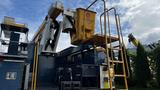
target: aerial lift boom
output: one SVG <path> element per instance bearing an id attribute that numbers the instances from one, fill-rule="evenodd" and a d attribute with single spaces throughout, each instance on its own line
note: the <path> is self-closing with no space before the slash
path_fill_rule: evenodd
<path id="1" fill-rule="evenodd" d="M 36 90 L 36 82 L 38 67 L 38 57 L 39 53 L 45 54 L 49 55 L 47 54 L 52 54 L 56 53 L 56 50 L 57 46 L 61 31 L 63 28 L 63 26 L 67 27 L 71 24 L 67 23 L 67 22 L 71 15 L 73 18 L 73 12 L 71 11 L 66 10 L 66 12 L 63 8 L 63 4 L 59 2 L 55 2 L 57 3 L 52 4 L 48 12 L 48 13 L 42 23 L 38 30 L 38 31 L 34 36 L 32 40 L 33 43 L 35 43 L 34 58 L 33 68 L 32 79 L 32 83 L 31 90 Z M 64 22 L 59 22 L 56 20 L 59 15 L 62 14 L 63 12 Z M 69 18 L 64 18 L 67 17 Z M 63 25 L 66 24 L 68 25 Z"/>
<path id="2" fill-rule="evenodd" d="M 46 52 L 55 53 L 57 45 L 57 44 L 61 30 L 60 26 L 62 23 L 63 22 L 59 22 L 55 19 L 63 12 L 63 7 L 62 3 L 58 2 L 54 3 L 56 4 L 52 4 L 48 12 L 48 13 L 45 18 L 38 30 L 36 34 L 34 36 L 32 40 L 32 42 L 36 43 L 39 42 L 40 42 L 41 48 L 42 48 L 41 52 Z"/>
<path id="3" fill-rule="evenodd" d="M 69 32 L 69 33 L 71 37 L 71 44 L 79 46 L 88 45 L 96 46 L 93 48 L 102 47 L 105 49 L 104 51 L 106 55 L 105 60 L 105 64 L 101 65 L 100 67 L 101 73 L 103 77 L 100 79 L 102 79 L 100 83 L 101 85 L 100 89 L 108 89 L 107 85 L 109 86 L 110 90 L 112 90 L 114 85 L 112 85 L 113 83 L 113 78 L 115 77 L 124 78 L 125 86 L 124 88 L 128 90 L 127 80 L 126 77 L 124 63 L 124 59 L 122 50 L 122 46 L 123 42 L 121 39 L 122 35 L 121 36 L 120 21 L 118 23 L 118 17 L 115 8 L 107 9 L 106 6 L 106 1 L 102 0 L 104 4 L 104 12 L 102 13 L 100 18 L 102 19 L 102 17 L 104 18 L 104 22 L 101 21 L 101 23 L 105 23 L 103 24 L 105 25 L 100 27 L 104 27 L 104 35 L 102 32 L 101 35 L 94 35 L 95 24 L 95 20 L 96 12 L 89 10 L 88 9 L 95 4 L 98 0 L 95 0 L 90 6 L 85 9 L 81 8 L 77 8 L 75 12 L 71 10 L 64 10 L 62 4 L 57 3 L 54 5 L 52 5 L 48 13 L 48 14 L 37 32 L 32 40 L 36 44 L 35 49 L 34 62 L 33 66 L 32 83 L 32 90 L 36 90 L 36 81 L 38 65 L 38 53 L 45 53 L 43 54 L 50 53 L 55 53 L 60 33 L 63 28 L 63 32 Z M 117 37 L 111 35 L 109 19 L 109 12 L 113 10 L 115 15 Z M 119 75 L 120 74 L 114 74 L 114 64 L 115 64 L 118 63 L 122 65 L 123 67 L 123 73 Z M 122 57 L 120 60 L 114 60 L 114 55 L 110 55 L 110 53 L 109 49 L 113 51 L 117 50 L 118 52 L 119 50 Z M 63 12 L 62 17 L 63 15 L 63 21 L 59 23 L 56 19 Z M 113 42 L 116 42 L 116 40 L 119 44 L 116 48 L 112 46 Z M 104 71 L 103 67 L 104 68 L 106 69 Z M 41 50 L 38 49 L 40 48 Z"/>
<path id="4" fill-rule="evenodd" d="M 37 86 L 37 80 L 38 64 L 38 60 L 39 60 L 38 58 L 39 52 L 42 53 L 46 54 L 47 53 L 52 53 L 52 54 L 56 52 L 56 49 L 60 34 L 61 30 L 61 28 L 60 27 L 62 23 L 57 21 L 56 18 L 61 14 L 63 10 L 63 6 L 62 3 L 55 2 L 57 3 L 53 4 L 52 4 L 43 22 L 39 28 L 38 31 L 34 36 L 32 40 L 33 43 L 35 44 L 34 53 L 33 67 L 32 78 L 31 90 L 36 90 Z"/>

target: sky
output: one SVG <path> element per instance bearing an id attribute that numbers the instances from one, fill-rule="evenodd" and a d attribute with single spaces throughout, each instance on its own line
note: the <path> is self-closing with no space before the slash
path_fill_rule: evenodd
<path id="1" fill-rule="evenodd" d="M 159 6 L 160 0 L 106 0 L 108 1 L 107 6 L 108 8 L 115 7 L 118 11 L 121 17 L 121 24 L 123 32 L 125 44 L 129 46 L 127 37 L 129 33 L 133 33 L 134 36 L 144 44 L 147 44 L 158 41 L 160 38 L 160 34 L 159 36 L 160 30 L 160 4 Z M 8 16 L 13 17 L 15 18 L 17 22 L 27 24 L 29 29 L 30 29 L 29 35 L 29 39 L 31 40 L 34 34 L 38 29 L 38 28 L 41 24 L 44 18 L 47 14 L 49 8 L 52 3 L 56 1 L 60 1 L 64 4 L 64 8 L 67 9 L 75 9 L 79 7 L 87 7 L 93 0 L 0 0 L 0 22 L 2 22 L 4 16 Z M 57 51 L 59 51 L 70 46 L 70 39 L 68 34 L 61 34 L 60 39 L 58 45 Z M 102 10 L 102 2 L 98 2 L 92 9 L 97 10 L 95 11 L 99 12 Z M 96 22 L 96 32 L 98 32 L 99 28 Z M 98 21 L 99 16 L 96 20 Z"/>

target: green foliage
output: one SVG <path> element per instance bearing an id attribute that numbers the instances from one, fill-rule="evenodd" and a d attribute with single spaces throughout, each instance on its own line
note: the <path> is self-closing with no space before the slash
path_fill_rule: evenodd
<path id="1" fill-rule="evenodd" d="M 153 56 L 155 60 L 156 66 L 156 77 L 159 87 L 160 85 L 160 46 L 159 46 L 152 52 L 154 53 Z"/>
<path id="2" fill-rule="evenodd" d="M 137 48 L 137 56 L 135 62 L 135 75 L 136 85 L 140 87 L 146 87 L 148 82 L 151 78 L 151 73 L 149 67 L 147 56 L 147 54 L 144 49 L 144 48 L 140 43 Z"/>

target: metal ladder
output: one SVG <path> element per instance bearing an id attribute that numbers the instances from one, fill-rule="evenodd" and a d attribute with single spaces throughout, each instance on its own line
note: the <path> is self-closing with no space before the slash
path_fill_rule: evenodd
<path id="1" fill-rule="evenodd" d="M 113 77 L 118 77 L 123 78 L 124 80 L 124 84 L 125 90 L 128 90 L 127 78 L 126 74 L 125 65 L 126 63 L 126 68 L 127 66 L 128 68 L 128 64 L 126 58 L 126 53 L 122 53 L 126 51 L 125 50 L 123 38 L 121 30 L 120 21 L 119 15 L 116 13 L 116 9 L 114 8 L 107 9 L 106 6 L 106 2 L 105 0 L 101 0 L 103 3 L 104 12 L 100 15 L 100 20 L 101 36 L 103 36 L 105 39 L 105 43 L 101 43 L 102 45 L 101 46 L 105 48 L 106 58 L 106 65 L 104 65 L 108 67 L 109 71 L 108 69 L 108 71 L 110 84 L 110 90 L 113 90 L 112 86 L 113 87 L 112 83 Z M 113 44 L 111 37 L 112 37 L 111 32 L 112 31 L 110 27 L 110 25 L 109 12 L 113 10 L 114 12 L 115 19 L 116 25 L 115 23 L 116 27 L 116 30 L 115 30 L 117 33 L 118 45 L 116 46 L 112 46 L 112 42 Z M 109 70 L 111 70 L 115 71 L 114 70 L 114 64 L 121 64 L 122 66 L 123 71 L 122 74 L 114 74 L 112 78 L 111 73 L 114 73 Z M 112 52 L 113 51 L 120 51 L 121 59 L 122 60 L 115 60 L 114 56 Z M 94 2 L 89 5 L 86 9 L 88 9 L 92 6 L 98 1 L 100 0 L 95 0 Z M 102 24 L 102 16 L 104 16 L 104 21 L 103 25 Z M 128 74 L 129 76 L 129 69 L 127 68 Z M 107 31 L 107 27 L 108 25 L 108 29 Z M 125 59 L 126 61 L 123 60 Z M 101 26 L 103 26 L 104 25 L 104 27 Z M 104 31 L 104 35 L 103 33 Z"/>
<path id="2" fill-rule="evenodd" d="M 125 65 L 126 56 L 124 52 L 124 43 L 122 34 L 121 30 L 120 21 L 119 15 L 116 13 L 116 9 L 114 8 L 109 8 L 111 9 L 106 9 L 100 16 L 101 33 L 101 34 L 105 36 L 105 42 L 106 62 L 108 67 L 109 81 L 110 86 L 110 90 L 113 90 L 113 85 L 112 85 L 113 83 L 112 82 L 114 77 L 123 78 L 124 82 L 124 86 L 122 90 L 128 90 L 127 78 L 126 74 Z M 110 13 L 112 10 L 114 14 L 115 26 L 116 30 L 111 30 L 112 28 L 111 29 L 110 18 Z M 121 64 L 122 66 L 123 72 L 121 74 L 117 74 L 114 69 L 114 65 L 116 64 Z M 112 35 L 112 32 L 116 32 L 117 42 L 115 46 L 115 42 L 112 42 L 112 40 L 111 36 L 115 36 L 116 35 Z M 116 59 L 112 52 L 119 52 L 119 53 L 121 57 L 119 60 L 116 60 Z M 102 22 L 103 24 L 102 19 L 102 15 L 104 18 L 104 30 L 103 29 Z M 127 62 L 126 65 L 127 66 L 128 66 Z M 120 90 L 117 88 L 116 88 L 116 89 Z M 104 33 L 102 32 L 104 31 Z M 128 68 L 127 69 L 128 71 Z"/>

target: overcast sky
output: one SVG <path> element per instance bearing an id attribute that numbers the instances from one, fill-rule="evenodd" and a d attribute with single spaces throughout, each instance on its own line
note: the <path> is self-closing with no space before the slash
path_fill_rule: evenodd
<path id="1" fill-rule="evenodd" d="M 160 39 L 160 34 L 159 36 L 160 30 L 160 0 L 107 0 L 110 2 L 106 5 L 109 7 L 115 6 L 118 10 L 118 13 L 120 13 L 122 21 L 123 35 L 124 33 L 125 43 L 128 45 L 127 37 L 129 33 L 133 33 L 133 35 L 143 43 L 145 44 L 154 42 Z M 52 2 L 59 1 L 63 2 L 65 9 L 72 8 L 74 9 L 78 7 L 87 7 L 92 0 L 0 0 L 0 22 L 2 21 L 4 16 L 10 16 L 15 18 L 17 22 L 21 23 L 25 23 L 27 24 L 29 29 L 30 29 L 29 39 L 31 39 L 34 34 L 35 33 L 42 22 L 47 13 L 48 9 Z M 58 50 L 61 50 L 69 46 L 70 46 L 70 40 L 69 35 L 66 34 L 62 34 L 61 37 L 60 41 L 58 45 Z M 101 3 L 94 5 L 94 10 L 100 11 L 101 9 Z"/>

